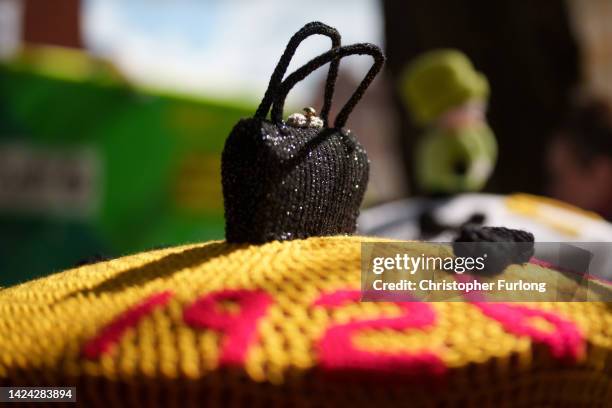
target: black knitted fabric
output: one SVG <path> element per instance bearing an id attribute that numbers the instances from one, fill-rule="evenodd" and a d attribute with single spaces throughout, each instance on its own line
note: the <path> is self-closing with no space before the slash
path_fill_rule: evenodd
<path id="1" fill-rule="evenodd" d="M 227 242 L 260 243 L 271 241 L 353 233 L 368 179 L 369 166 L 366 152 L 349 130 L 342 129 L 350 113 L 382 66 L 384 58 L 379 48 L 370 44 L 355 44 L 347 47 L 336 47 L 312 60 L 278 84 L 278 68 L 269 84 L 276 89 L 267 91 L 261 105 L 269 107 L 268 99 L 273 102 L 271 120 L 265 120 L 266 111 L 258 110 L 255 117 L 241 120 L 237 123 L 226 141 L 222 157 L 222 181 L 224 198 Z M 342 57 L 359 54 L 371 55 L 376 62 L 337 117 L 333 128 L 327 126 L 327 110 L 323 109 L 321 117 L 326 125 L 323 129 L 291 127 L 282 121 L 282 110 L 285 97 L 295 84 L 326 63 L 337 63 Z M 334 85 L 326 84 L 326 101 L 330 101 Z M 288 46 L 297 45 L 293 37 Z M 336 78 L 331 68 L 329 77 Z M 285 70 L 289 61 L 284 61 Z"/>
<path id="2" fill-rule="evenodd" d="M 512 264 L 519 264 L 528 262 L 534 253 L 534 235 L 526 231 L 510 229 L 502 227 L 480 227 L 473 224 L 467 224 L 461 228 L 460 232 L 453 244 L 453 249 L 455 256 L 462 257 L 480 257 L 486 254 L 485 269 L 479 273 L 490 275 L 494 275 L 502 272 L 508 266 Z"/>

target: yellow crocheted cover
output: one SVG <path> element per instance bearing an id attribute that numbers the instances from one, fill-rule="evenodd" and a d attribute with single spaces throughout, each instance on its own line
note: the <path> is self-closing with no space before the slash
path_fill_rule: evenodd
<path id="1" fill-rule="evenodd" d="M 427 406 L 436 405 L 589 406 L 608 406 L 612 400 L 612 305 L 587 301 L 580 303 L 481 304 L 465 302 L 427 303 L 357 302 L 360 285 L 360 242 L 373 240 L 359 237 L 327 237 L 251 246 L 213 242 L 148 252 L 73 269 L 0 291 L 0 385 L 76 385 L 79 404 L 86 406 L 263 406 L 324 405 L 362 406 L 396 405 Z M 541 268 L 532 264 L 515 268 Z"/>

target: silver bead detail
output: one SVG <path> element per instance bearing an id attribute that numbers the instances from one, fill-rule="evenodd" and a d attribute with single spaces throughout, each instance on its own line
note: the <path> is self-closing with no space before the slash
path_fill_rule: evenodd
<path id="1" fill-rule="evenodd" d="M 323 126 L 324 124 L 322 119 L 316 116 L 312 117 L 311 117 L 308 123 L 308 127 L 315 128 L 319 128 L 317 129 L 323 128 Z"/>
<path id="2" fill-rule="evenodd" d="M 289 116 L 286 123 L 290 126 L 294 127 L 303 128 L 316 128 L 318 129 L 323 128 L 324 123 L 322 119 L 316 116 L 316 110 L 311 107 L 307 107 L 303 109 L 303 113 L 294 113 Z"/>
<path id="3" fill-rule="evenodd" d="M 290 126 L 295 127 L 304 128 L 308 126 L 308 122 L 306 116 L 300 113 L 292 113 L 288 118 L 286 123 Z"/>

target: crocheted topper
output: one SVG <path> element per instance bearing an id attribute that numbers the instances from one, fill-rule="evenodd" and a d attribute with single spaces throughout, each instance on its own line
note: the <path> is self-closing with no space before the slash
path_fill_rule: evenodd
<path id="1" fill-rule="evenodd" d="M 340 46 L 340 34 L 331 27 L 315 22 L 306 25 L 292 37 L 273 74 L 263 99 L 253 118 L 243 119 L 236 124 L 226 141 L 222 157 L 222 178 L 226 225 L 226 238 L 228 242 L 241 242 L 260 243 L 276 240 L 302 239 L 306 237 L 351 234 L 356 230 L 356 220 L 368 180 L 369 166 L 366 152 L 350 131 L 343 128 L 349 115 L 381 68 L 385 58 L 377 46 L 366 43 Z M 335 119 L 333 126 L 329 125 L 328 117 L 340 58 L 351 55 L 369 55 L 374 59 L 374 63 L 359 86 Z M 305 108 L 303 112 L 290 115 L 286 122 L 283 118 L 284 99 L 295 84 L 326 63 L 330 63 L 323 104 L 320 114 L 312 107 Z M 301 41 L 314 34 L 326 35 L 332 39 L 332 49 L 318 56 L 282 80 L 291 59 Z M 266 119 L 270 110 L 270 120 Z"/>
<path id="2" fill-rule="evenodd" d="M 600 295 L 586 302 L 487 302 L 479 292 L 456 291 L 451 302 L 398 301 L 361 302 L 362 244 L 379 242 L 373 237 L 321 237 L 255 245 L 237 245 L 225 242 L 212 242 L 175 247 L 127 256 L 74 269 L 0 290 L 0 385 L 10 387 L 76 385 L 79 407 L 210 407 L 243 406 L 391 407 L 405 405 L 421 407 L 464 405 L 609 407 L 612 352 L 611 308 Z M 577 286 L 574 277 L 538 263 L 511 268 L 506 276 L 533 282 L 547 282 L 565 294 Z M 606 293 L 610 285 L 589 279 L 593 293 Z M 440 278 L 461 282 L 464 275 L 440 270 Z M 439 250 L 414 246 L 426 256 L 439 256 Z"/>

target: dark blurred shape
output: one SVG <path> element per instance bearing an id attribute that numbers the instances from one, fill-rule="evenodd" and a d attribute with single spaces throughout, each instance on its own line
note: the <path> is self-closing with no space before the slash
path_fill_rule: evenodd
<path id="1" fill-rule="evenodd" d="M 25 0 L 23 27 L 23 42 L 33 44 L 43 44 L 79 48 L 83 47 L 81 36 L 80 17 L 80 0 L 55 0 L 51 1 L 31 0 Z"/>
<path id="2" fill-rule="evenodd" d="M 437 235 L 450 228 L 448 225 L 440 223 L 435 217 L 431 211 L 423 211 L 418 218 L 419 229 L 422 237 L 429 237 Z"/>
<path id="3" fill-rule="evenodd" d="M 112 259 L 112 257 L 102 254 L 98 253 L 81 259 L 76 263 L 75 267 L 79 267 L 81 266 L 93 264 L 105 261 Z"/>
<path id="4" fill-rule="evenodd" d="M 589 267 L 595 255 L 589 250 L 565 243 L 560 243 L 559 260 L 559 267 L 565 270 L 571 271 L 576 273 L 582 277 L 586 276 L 589 272 Z"/>
<path id="5" fill-rule="evenodd" d="M 588 301 L 588 297 L 586 292 L 579 290 L 582 287 L 588 287 L 589 279 L 588 280 L 591 261 L 595 258 L 593 253 L 586 249 L 565 243 L 561 243 L 559 253 L 559 269 L 566 272 L 565 275 L 574 278 L 578 284 L 573 287 L 574 290 L 569 290 L 565 293 L 558 293 L 558 301 Z"/>
<path id="6" fill-rule="evenodd" d="M 437 207 L 434 206 L 424 211 L 419 215 L 418 220 L 419 229 L 421 234 L 421 239 L 426 240 L 430 239 L 433 237 L 446 231 L 453 231 L 460 230 L 468 225 L 476 226 L 484 223 L 486 219 L 486 215 L 480 212 L 476 212 L 472 214 L 463 222 L 459 225 L 451 225 L 440 222 L 436 217 L 433 210 Z"/>
<path id="7" fill-rule="evenodd" d="M 569 92 L 579 80 L 577 46 L 570 30 L 565 2 L 561 0 L 550 0 L 534 2 L 495 2 L 480 0 L 461 2 L 446 0 L 414 0 L 410 1 L 390 0 L 383 2 L 386 24 L 387 68 L 396 86 L 399 77 L 406 64 L 422 52 L 436 48 L 458 48 L 467 54 L 478 69 L 490 79 L 492 93 L 488 117 L 499 143 L 499 162 L 486 190 L 498 192 L 524 191 L 537 193 L 542 192 L 544 183 L 542 159 L 548 136 L 567 107 Z M 415 125 L 403 110 L 395 87 L 396 107 L 402 117 L 398 136 L 403 146 L 406 169 L 413 182 L 412 160 L 417 132 Z"/>
<path id="8" fill-rule="evenodd" d="M 475 224 L 482 225 L 486 220 L 486 216 L 484 213 L 476 212 L 470 216 L 468 220 L 464 225 L 471 224 Z"/>
<path id="9" fill-rule="evenodd" d="M 612 107 L 606 102 L 602 100 L 593 99 L 583 103 L 573 106 L 559 130 L 558 137 L 563 140 L 569 142 L 576 150 L 576 154 L 581 163 L 586 165 L 591 162 L 596 158 L 601 156 L 612 157 Z"/>
<path id="10" fill-rule="evenodd" d="M 453 251 L 456 257 L 470 257 L 474 258 L 485 257 L 485 268 L 478 273 L 488 275 L 494 275 L 503 272 L 506 267 L 512 264 L 521 264 L 529 261 L 534 254 L 534 236 L 530 232 L 502 227 L 480 227 L 473 224 L 468 224 L 463 226 L 453 244 Z"/>
<path id="11" fill-rule="evenodd" d="M 578 103 L 572 107 L 557 131 L 548 151 L 549 191 L 555 197 L 588 210 L 597 212 L 608 219 L 612 219 L 612 107 L 603 100 L 591 99 Z"/>

